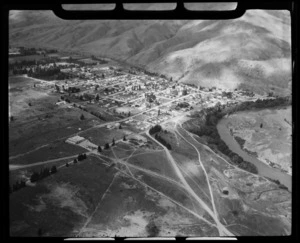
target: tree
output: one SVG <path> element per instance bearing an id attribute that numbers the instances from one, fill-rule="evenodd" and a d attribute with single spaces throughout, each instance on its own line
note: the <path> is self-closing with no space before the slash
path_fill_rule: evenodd
<path id="1" fill-rule="evenodd" d="M 42 234 L 42 230 L 43 229 L 39 228 L 37 233 L 39 237 L 41 237 L 43 233 Z"/>
<path id="2" fill-rule="evenodd" d="M 31 183 L 32 182 L 34 182 L 38 181 L 39 177 L 39 174 L 37 172 L 33 172 L 33 173 L 30 178 Z"/>
<path id="3" fill-rule="evenodd" d="M 126 136 L 124 134 L 123 141 L 127 141 Z"/>
<path id="4" fill-rule="evenodd" d="M 121 123 L 119 126 L 119 129 L 122 129 Z"/>
<path id="5" fill-rule="evenodd" d="M 114 137 L 112 141 L 112 146 L 115 146 L 115 142 Z"/>
<path id="6" fill-rule="evenodd" d="M 44 168 L 42 172 L 43 173 L 43 177 L 46 177 L 50 175 L 50 171 L 49 168 Z"/>
<path id="7" fill-rule="evenodd" d="M 68 167 L 69 167 L 69 163 L 67 162 L 65 166 Z"/>
<path id="8" fill-rule="evenodd" d="M 51 174 L 53 174 L 57 172 L 57 169 L 55 165 L 54 164 L 51 168 Z"/>
<path id="9" fill-rule="evenodd" d="M 98 152 L 101 153 L 102 151 L 102 150 L 101 146 L 98 146 Z"/>
<path id="10" fill-rule="evenodd" d="M 85 118 L 83 114 L 81 114 L 80 119 L 80 120 L 84 120 Z"/>
<path id="11" fill-rule="evenodd" d="M 76 164 L 78 162 L 76 158 L 73 160 L 73 164 Z"/>
<path id="12" fill-rule="evenodd" d="M 146 231 L 147 231 L 149 235 L 147 236 L 151 237 L 154 237 L 158 235 L 160 231 L 160 229 L 155 225 L 154 221 L 152 221 L 148 223 L 146 227 Z"/>
<path id="13" fill-rule="evenodd" d="M 31 102 L 29 102 L 28 105 L 31 106 L 32 106 Z"/>
<path id="14" fill-rule="evenodd" d="M 78 162 L 79 161 L 83 160 L 87 158 L 86 154 L 79 154 L 77 158 Z"/>
<path id="15" fill-rule="evenodd" d="M 109 144 L 107 142 L 105 145 L 105 149 L 109 149 Z"/>

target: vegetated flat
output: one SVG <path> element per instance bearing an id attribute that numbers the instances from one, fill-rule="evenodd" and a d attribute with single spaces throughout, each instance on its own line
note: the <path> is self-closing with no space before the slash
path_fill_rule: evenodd
<path id="1" fill-rule="evenodd" d="M 167 158 L 164 151 L 149 151 L 145 152 L 140 152 L 136 153 L 137 155 L 133 154 L 128 160 L 128 164 L 129 163 L 142 168 L 142 169 L 146 169 L 154 172 L 162 176 L 162 177 L 166 177 L 176 181 L 179 179 L 170 163 Z"/>
<path id="2" fill-rule="evenodd" d="M 26 153 L 22 156 L 10 159 L 10 164 L 23 165 L 41 162 L 49 160 L 57 159 L 74 155 L 78 155 L 78 154 L 86 152 L 87 150 L 81 147 L 66 143 L 65 141 L 60 141 L 52 143 L 51 143 L 47 145 L 29 153 Z"/>
<path id="3" fill-rule="evenodd" d="M 135 236 L 146 237 L 154 233 L 147 226 L 150 222 L 154 223 L 158 229 L 157 236 L 174 236 L 179 234 L 189 236 L 199 236 L 216 235 L 216 229 L 199 220 L 188 212 L 154 191 L 127 177 L 120 173 L 116 174 L 116 169 L 107 170 L 98 159 L 89 156 L 87 159 L 76 164 L 61 168 L 57 173 L 39 182 L 33 187 L 27 187 L 13 193 L 10 197 L 10 219 L 12 236 L 37 236 L 38 230 L 42 230 L 43 236 L 74 236 L 78 234 L 82 237 L 97 236 Z"/>
<path id="4" fill-rule="evenodd" d="M 292 173 L 292 168 L 291 159 L 292 153 L 291 148 L 292 142 L 291 136 L 292 132 L 291 121 L 291 107 L 275 109 L 266 109 L 258 111 L 243 112 L 232 115 L 228 118 L 228 128 L 232 130 L 233 136 L 239 137 L 235 139 L 240 140 L 242 149 L 249 151 L 260 160 L 265 163 L 277 166 L 290 174 Z"/>
<path id="5" fill-rule="evenodd" d="M 101 127 L 99 128 L 93 128 L 85 132 L 81 133 L 81 136 L 87 139 L 93 143 L 99 146 L 103 146 L 107 143 L 111 144 L 113 139 L 115 139 L 115 141 L 120 140 L 122 140 L 124 136 L 126 136 L 132 132 L 125 129 L 118 129 L 118 127 L 116 128 L 109 129 L 105 127 Z"/>
<path id="6" fill-rule="evenodd" d="M 42 55 L 29 55 L 27 56 L 23 56 L 9 57 L 9 63 L 13 63 L 23 61 L 27 60 L 26 61 L 38 60 L 37 61 L 46 58 Z"/>
<path id="7" fill-rule="evenodd" d="M 57 173 L 40 181 L 33 187 L 26 187 L 14 192 L 10 196 L 10 230 L 11 236 L 37 236 L 38 229 L 42 229 L 43 236 L 58 236 L 63 237 L 72 236 L 74 227 L 81 227 L 96 206 L 112 179 L 115 172 L 113 170 L 107 171 L 104 166 L 94 157 L 88 157 L 87 159 L 71 166 L 59 169 Z"/>
<path id="8" fill-rule="evenodd" d="M 207 171 L 213 193 L 216 208 L 220 216 L 221 222 L 224 222 L 235 235 L 275 235 L 290 234 L 291 226 L 291 193 L 275 183 L 268 180 L 263 177 L 256 175 L 234 167 L 227 162 L 228 158 L 224 157 L 226 160 L 219 157 L 216 153 L 211 150 L 203 148 L 203 145 L 193 143 L 197 148 L 201 149 L 201 160 Z M 192 126 L 193 122 L 189 122 L 189 126 Z M 256 226 L 263 225 L 263 227 Z M 176 154 L 173 156 L 176 158 Z M 254 225 L 256 221 L 257 225 Z"/>
<path id="9" fill-rule="evenodd" d="M 23 180 L 25 181 L 29 180 L 34 171 L 39 173 L 42 169 L 49 168 L 50 170 L 52 166 L 56 166 L 58 168 L 65 165 L 66 163 L 70 163 L 73 162 L 74 159 L 69 159 L 71 158 L 67 159 L 64 159 L 57 161 L 52 162 L 38 165 L 33 165 L 28 167 L 22 168 L 22 164 L 21 166 L 15 166 L 17 169 L 9 171 L 9 183 L 11 187 L 12 187 L 15 182 Z M 13 166 L 14 168 L 14 165 L 10 165 L 10 167 Z"/>
<path id="10" fill-rule="evenodd" d="M 53 94 L 43 90 L 40 88 L 34 88 L 33 86 L 36 82 L 31 79 L 24 77 L 13 77 L 9 79 L 10 81 L 10 88 L 19 89 L 18 91 L 9 91 L 9 108 L 10 116 L 13 116 L 14 120 L 9 123 L 9 153 L 11 157 L 19 154 L 26 153 L 39 147 L 50 144 L 55 141 L 65 138 L 79 131 L 78 129 L 85 129 L 100 123 L 96 118 L 87 112 L 80 110 L 76 108 L 60 107 L 54 104 L 61 98 L 58 94 Z M 82 122 L 79 118 L 82 113 L 86 117 Z"/>
<path id="11" fill-rule="evenodd" d="M 125 237 L 148 237 L 154 234 L 159 237 L 167 236 L 184 235 L 200 236 L 201 235 L 212 235 L 216 233 L 215 229 L 202 222 L 166 198 L 149 188 L 145 187 L 129 177 L 122 174 L 118 174 L 111 186 L 106 196 L 102 199 L 101 204 L 90 221 L 85 228 L 81 229 L 79 237 L 112 237 L 116 236 Z M 156 225 L 151 227 L 151 225 Z"/>

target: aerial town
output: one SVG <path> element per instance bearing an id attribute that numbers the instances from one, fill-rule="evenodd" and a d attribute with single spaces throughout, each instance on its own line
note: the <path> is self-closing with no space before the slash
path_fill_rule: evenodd
<path id="1" fill-rule="evenodd" d="M 279 97 L 270 92 L 261 95 L 246 89 L 223 89 L 178 82 L 171 77 L 151 72 L 135 66 L 126 65 L 107 58 L 43 49 L 16 47 L 9 49 L 9 102 L 10 170 L 11 234 L 15 236 L 73 236 L 77 237 L 152 236 L 199 235 L 208 236 L 261 235 L 263 230 L 253 223 L 252 218 L 264 224 L 271 222 L 275 226 L 265 234 L 288 234 L 290 230 L 290 195 L 292 167 L 288 159 L 290 154 L 287 146 L 286 157 L 267 157 L 263 149 L 259 150 L 251 145 L 255 137 L 252 133 L 269 136 L 279 136 L 290 139 L 290 119 L 274 124 L 269 110 L 270 121 L 262 121 L 260 115 L 246 119 L 248 113 L 236 118 L 235 112 L 253 109 L 289 104 L 291 97 Z M 241 153 L 222 141 L 231 138 Z M 174 226 L 177 221 L 192 226 L 182 227 Z M 50 218 L 51 224 L 42 221 L 43 217 Z M 284 196 L 282 207 L 276 206 Z M 266 193 L 265 197 L 260 197 L 261 193 Z M 247 157 L 252 156 L 249 163 Z"/>

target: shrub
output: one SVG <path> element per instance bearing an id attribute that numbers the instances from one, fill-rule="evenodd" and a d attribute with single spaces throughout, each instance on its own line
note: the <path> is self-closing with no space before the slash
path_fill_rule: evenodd
<path id="1" fill-rule="evenodd" d="M 53 174 L 57 172 L 57 169 L 55 165 L 54 164 L 51 168 L 51 174 Z"/>
<path id="2" fill-rule="evenodd" d="M 30 178 L 30 180 L 31 182 L 35 182 L 39 180 L 39 174 L 37 172 L 33 172 L 33 173 Z"/>
<path id="3" fill-rule="evenodd" d="M 154 237 L 158 235 L 160 231 L 160 230 L 153 221 L 152 221 L 148 223 L 146 227 L 146 231 L 147 231 L 149 237 Z"/>

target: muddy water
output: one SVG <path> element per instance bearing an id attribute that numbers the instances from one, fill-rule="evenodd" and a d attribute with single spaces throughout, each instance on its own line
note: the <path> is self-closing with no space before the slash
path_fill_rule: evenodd
<path id="1" fill-rule="evenodd" d="M 230 121 L 230 119 L 226 118 L 222 118 L 219 122 L 217 126 L 218 131 L 220 136 L 222 140 L 226 143 L 230 150 L 239 155 L 246 161 L 250 162 L 256 166 L 258 170 L 258 174 L 262 176 L 270 178 L 276 180 L 278 180 L 284 185 L 291 191 L 291 187 L 292 181 L 291 176 L 267 165 L 259 160 L 253 156 L 251 156 L 240 148 L 240 146 L 236 141 L 233 136 L 231 136 L 229 128 L 227 126 Z"/>

